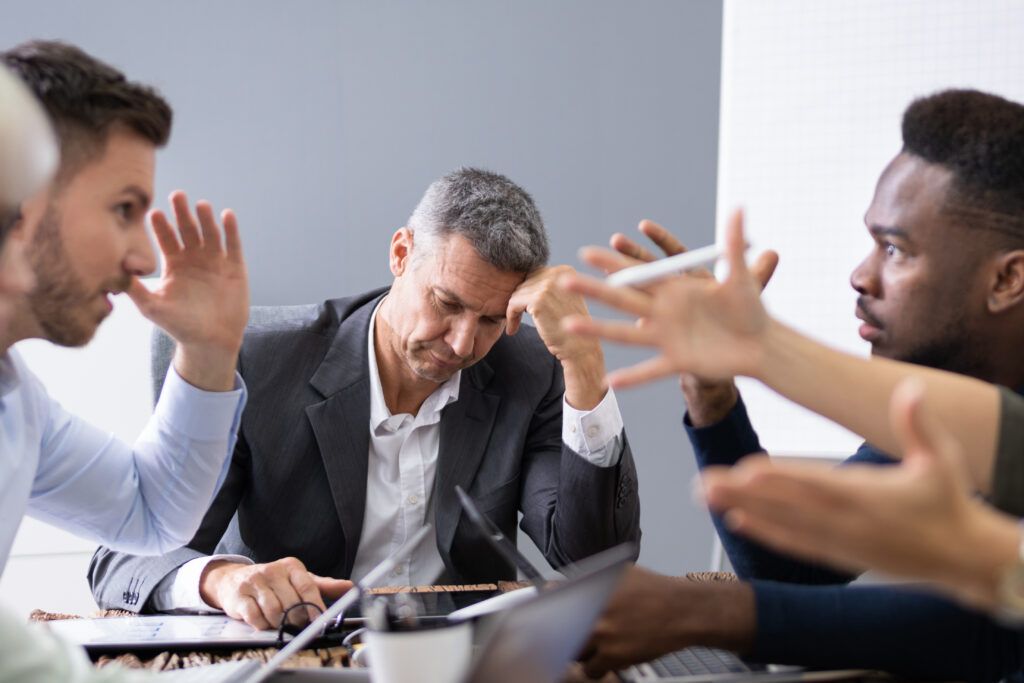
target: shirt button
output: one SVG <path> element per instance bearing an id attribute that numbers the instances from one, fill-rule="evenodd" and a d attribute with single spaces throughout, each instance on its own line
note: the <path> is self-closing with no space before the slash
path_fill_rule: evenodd
<path id="1" fill-rule="evenodd" d="M 591 426 L 587 431 L 587 435 L 590 437 L 595 437 L 598 433 L 598 427 L 595 426 Z"/>
<path id="2" fill-rule="evenodd" d="M 577 432 L 577 428 L 575 424 L 572 424 L 570 427 L 570 431 L 573 433 L 575 433 Z"/>
<path id="3" fill-rule="evenodd" d="M 415 505 L 418 501 L 418 496 L 415 494 L 410 494 L 407 499 L 408 503 L 411 505 Z"/>
<path id="4" fill-rule="evenodd" d="M 400 565 L 395 568 L 394 573 L 397 577 L 397 575 L 401 575 L 403 572 L 403 567 L 404 566 Z"/>

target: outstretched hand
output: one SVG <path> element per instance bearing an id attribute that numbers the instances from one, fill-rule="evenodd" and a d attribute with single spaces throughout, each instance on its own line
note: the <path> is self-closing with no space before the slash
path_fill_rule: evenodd
<path id="1" fill-rule="evenodd" d="M 710 380 L 725 380 L 737 374 L 755 374 L 762 351 L 761 344 L 768 325 L 768 317 L 759 297 L 762 286 L 761 276 L 766 281 L 773 270 L 777 258 L 771 253 L 759 260 L 757 276 L 745 266 L 742 212 L 737 211 L 731 218 L 726 233 L 726 254 L 731 272 L 723 283 L 707 276 L 682 275 L 670 277 L 643 288 L 613 287 L 597 279 L 576 274 L 564 276 L 561 281 L 563 287 L 623 311 L 641 320 L 640 324 L 594 320 L 579 316 L 568 317 L 562 324 L 574 334 L 660 349 L 661 354 L 654 358 L 608 374 L 611 386 L 628 386 L 682 373 L 692 373 Z M 608 250 L 590 247 L 581 252 L 585 262 L 609 272 L 636 264 L 638 259 Z"/>
<path id="2" fill-rule="evenodd" d="M 135 278 L 127 292 L 144 316 L 163 329 L 178 343 L 174 361 L 175 369 L 185 380 L 202 389 L 220 391 L 231 389 L 234 381 L 234 371 L 248 315 L 249 301 L 248 279 L 236 217 L 230 209 L 221 214 L 222 229 L 215 218 L 210 203 L 203 201 L 197 202 L 195 215 L 191 213 L 185 193 L 179 190 L 170 195 L 177 231 L 162 210 L 151 212 L 153 231 L 163 257 L 164 266 L 159 285 L 151 291 Z"/>
<path id="3" fill-rule="evenodd" d="M 854 465 L 837 468 L 800 464 L 781 464 L 762 457 L 748 458 L 731 468 L 713 467 L 703 469 L 703 492 L 710 507 L 724 514 L 725 522 L 738 533 L 748 535 L 776 549 L 846 569 L 872 568 L 898 575 L 940 582 L 969 602 L 992 607 L 995 598 L 988 586 L 963 580 L 970 572 L 965 563 L 983 565 L 1002 545 L 1010 548 L 1008 563 L 1018 544 L 1016 523 L 972 497 L 962 448 L 924 406 L 921 385 L 909 380 L 898 385 L 890 402 L 890 420 L 905 453 L 901 464 L 889 467 Z M 1003 560 L 997 557 L 990 564 L 998 567 Z M 1001 542 L 1005 532 L 1011 534 L 1006 543 Z M 980 573 L 990 576 L 991 569 Z"/>

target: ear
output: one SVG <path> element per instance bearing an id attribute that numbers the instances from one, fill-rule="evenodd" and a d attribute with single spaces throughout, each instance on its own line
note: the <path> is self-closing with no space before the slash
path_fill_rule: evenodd
<path id="1" fill-rule="evenodd" d="M 406 227 L 402 227 L 393 235 L 390 246 L 389 255 L 389 263 L 392 274 L 398 278 L 406 272 L 410 264 L 413 245 L 413 232 Z"/>
<path id="2" fill-rule="evenodd" d="M 1001 314 L 1024 302 L 1024 250 L 1015 250 L 999 254 L 993 261 L 993 276 L 988 294 L 987 303 L 989 311 L 994 314 Z"/>

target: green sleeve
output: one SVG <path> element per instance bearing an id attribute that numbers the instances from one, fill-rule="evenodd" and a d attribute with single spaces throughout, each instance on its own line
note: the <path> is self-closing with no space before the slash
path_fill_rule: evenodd
<path id="1" fill-rule="evenodd" d="M 1024 517 L 1024 397 L 1006 388 L 1000 388 L 1000 425 L 994 469 L 992 491 L 989 502 L 998 509 L 1019 517 Z"/>

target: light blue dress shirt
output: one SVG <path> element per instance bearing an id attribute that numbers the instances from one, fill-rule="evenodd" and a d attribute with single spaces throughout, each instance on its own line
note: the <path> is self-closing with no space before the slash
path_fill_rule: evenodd
<path id="1" fill-rule="evenodd" d="M 189 542 L 228 470 L 246 394 L 244 385 L 237 373 L 233 392 L 206 392 L 189 385 L 170 367 L 156 410 L 133 447 L 71 415 L 49 396 L 40 381 L 26 366 L 14 350 L 0 357 L 0 572 L 5 564 L 22 516 L 27 514 L 89 540 L 135 554 L 161 554 Z"/>

